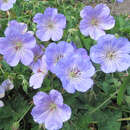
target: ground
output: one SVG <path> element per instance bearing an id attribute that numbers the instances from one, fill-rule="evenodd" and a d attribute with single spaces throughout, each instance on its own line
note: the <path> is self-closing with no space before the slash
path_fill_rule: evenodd
<path id="1" fill-rule="evenodd" d="M 97 3 L 102 3 L 100 2 L 108 4 L 111 9 L 112 7 L 112 13 L 117 15 L 122 14 L 130 14 L 130 0 L 124 0 L 124 2 L 123 3 L 119 3 L 115 2 L 114 5 L 111 1 L 113 0 L 91 0 L 93 4 L 97 4 L 95 1 L 99 2 Z M 88 0 L 86 0 L 82 1 L 86 4 L 88 4 Z"/>

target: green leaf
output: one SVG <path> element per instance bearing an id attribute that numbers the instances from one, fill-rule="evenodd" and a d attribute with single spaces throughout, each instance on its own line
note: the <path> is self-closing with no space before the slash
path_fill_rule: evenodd
<path id="1" fill-rule="evenodd" d="M 130 107 L 130 96 L 125 96 L 125 99 L 129 107 Z"/>
<path id="2" fill-rule="evenodd" d="M 127 88 L 127 95 L 129 95 L 130 97 L 130 84 Z"/>
<path id="3" fill-rule="evenodd" d="M 75 32 L 74 35 L 74 36 L 73 40 L 76 45 L 77 48 L 83 48 L 82 42 L 79 36 L 79 32 Z"/>
<path id="4" fill-rule="evenodd" d="M 18 78 L 22 80 L 22 85 L 23 89 L 26 94 L 28 93 L 28 85 L 29 87 L 28 82 L 25 78 L 24 75 L 19 75 L 19 77 Z"/>
<path id="5" fill-rule="evenodd" d="M 130 83 L 129 81 L 130 79 L 130 75 L 127 77 L 125 77 L 123 83 L 120 88 L 117 96 L 117 101 L 118 105 L 122 105 L 121 104 L 123 100 L 124 94 L 127 87 Z"/>
<path id="6" fill-rule="evenodd" d="M 73 125 L 73 122 L 70 123 L 66 122 L 61 130 L 76 130 L 75 127 L 76 127 L 74 123 Z"/>
<path id="7" fill-rule="evenodd" d="M 24 100 L 24 98 L 19 95 L 16 96 L 10 100 L 8 99 L 3 108 L 0 108 L 0 129 L 9 130 L 11 130 L 9 129 L 13 127 L 11 126 L 15 126 L 18 119 L 22 116 L 24 111 L 28 108 L 28 105 L 26 100 Z"/>
<path id="8" fill-rule="evenodd" d="M 89 124 L 93 121 L 92 115 L 91 117 L 88 113 L 83 114 L 85 115 L 80 116 L 77 122 L 77 126 L 80 130 L 87 129 L 88 129 Z"/>
<path id="9" fill-rule="evenodd" d="M 120 130 L 121 122 L 118 122 L 117 120 L 122 117 L 122 113 L 119 111 L 110 112 L 112 111 L 105 111 L 107 112 L 102 112 L 102 114 L 100 113 L 102 115 L 99 115 L 100 117 L 100 119 L 96 121 L 99 122 L 98 125 L 99 130 Z M 94 115 L 97 116 L 98 116 L 98 115 Z"/>

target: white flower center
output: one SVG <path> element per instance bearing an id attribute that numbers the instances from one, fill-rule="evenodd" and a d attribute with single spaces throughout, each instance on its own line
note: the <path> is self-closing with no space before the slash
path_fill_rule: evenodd
<path id="1" fill-rule="evenodd" d="M 72 68 L 69 74 L 70 77 L 73 78 L 77 78 L 81 75 L 81 71 L 76 67 L 75 67 L 73 68 Z"/>
<path id="2" fill-rule="evenodd" d="M 49 22 L 48 25 L 49 30 L 50 29 L 54 29 L 54 25 L 53 22 Z"/>
<path id="3" fill-rule="evenodd" d="M 42 57 L 37 55 L 35 56 L 34 57 L 34 62 L 37 62 L 38 59 Z"/>
<path id="4" fill-rule="evenodd" d="M 15 45 L 15 49 L 18 50 L 22 48 L 22 43 L 20 42 L 16 42 Z"/>
<path id="5" fill-rule="evenodd" d="M 49 107 L 51 111 L 56 109 L 57 107 L 57 105 L 53 103 L 50 103 Z"/>
<path id="6" fill-rule="evenodd" d="M 92 17 L 91 24 L 96 26 L 97 24 L 98 26 L 98 20 L 94 18 L 93 19 Z"/>
<path id="7" fill-rule="evenodd" d="M 7 3 L 9 1 L 7 0 L 3 0 L 4 3 Z"/>
<path id="8" fill-rule="evenodd" d="M 61 58 L 62 60 L 63 56 L 62 54 L 58 54 L 60 55 L 56 56 L 55 63 L 57 63 Z"/>
<path id="9" fill-rule="evenodd" d="M 116 58 L 116 54 L 115 51 L 108 51 L 106 54 L 106 58 L 110 60 L 114 60 Z"/>

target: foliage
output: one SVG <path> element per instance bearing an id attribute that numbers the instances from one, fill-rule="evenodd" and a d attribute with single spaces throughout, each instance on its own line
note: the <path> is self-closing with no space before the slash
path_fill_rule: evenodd
<path id="1" fill-rule="evenodd" d="M 61 86 L 61 82 L 53 74 L 49 73 L 47 77 L 46 77 L 42 86 L 39 90 L 34 90 L 28 86 L 28 81 L 31 74 L 31 70 L 27 67 L 21 64 L 13 68 L 8 65 L 3 61 L 1 55 L 0 60 L 0 82 L 1 82 L 9 77 L 13 80 L 15 87 L 12 91 L 6 93 L 4 100 L 5 104 L 4 108 L 0 108 L 0 130 L 18 130 L 16 129 L 24 130 L 38 130 L 43 129 L 34 122 L 30 114 L 30 112 L 32 105 L 32 98 L 35 93 L 40 90 L 40 91 L 49 92 L 53 88 L 55 88 L 62 92 L 66 104 L 70 105 L 73 111 L 72 117 L 69 121 L 65 123 L 62 130 L 113 130 L 127 129 L 130 124 L 130 120 L 125 120 L 123 123 L 117 119 L 124 118 L 128 118 L 130 115 L 130 81 L 129 83 L 130 76 L 127 75 L 130 71 L 126 72 L 110 74 L 105 74 L 102 72 L 98 71 L 94 77 L 94 87 L 86 93 L 81 93 L 69 94 L 64 91 Z M 53 7 L 58 8 L 58 11 L 66 16 L 67 20 L 67 26 L 64 32 L 63 40 L 70 42 L 71 41 L 75 42 L 78 48 L 84 47 L 89 51 L 90 47 L 96 42 L 88 37 L 83 36 L 80 32 L 78 27 L 80 19 L 80 11 L 85 5 L 81 2 L 73 0 L 31 0 L 27 1 L 21 0 L 17 0 L 17 1 L 13 8 L 9 11 L 9 15 L 5 12 L 0 11 L 0 36 L 4 36 L 4 31 L 6 27 L 9 20 L 15 19 L 20 22 L 24 22 L 28 24 L 29 30 L 36 31 L 36 25 L 32 21 L 35 14 L 39 12 L 43 12 L 47 7 Z M 130 19 L 126 16 L 115 16 L 116 22 L 116 26 L 112 29 L 106 32 L 116 35 L 117 37 L 122 36 L 127 37 L 130 41 Z M 42 42 L 37 39 L 37 42 L 43 44 L 46 46 L 50 43 L 48 42 Z M 96 65 L 95 66 L 98 70 L 100 66 Z"/>

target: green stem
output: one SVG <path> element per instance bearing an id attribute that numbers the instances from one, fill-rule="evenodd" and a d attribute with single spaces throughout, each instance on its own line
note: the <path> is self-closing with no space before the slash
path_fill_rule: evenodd
<path id="1" fill-rule="evenodd" d="M 129 78 L 130 80 L 130 75 L 129 75 L 123 79 L 123 83 L 120 88 L 117 96 L 117 104 L 120 105 L 122 104 L 120 103 L 122 103 L 124 98 L 123 97 L 128 85 L 130 85 Z"/>
<path id="2" fill-rule="evenodd" d="M 115 92 L 107 99 L 105 101 L 92 111 L 89 113 L 91 114 L 95 112 L 99 109 L 110 100 L 112 99 L 110 98 L 112 98 L 118 93 L 119 89 Z"/>
<path id="3" fill-rule="evenodd" d="M 56 0 L 57 5 L 61 4 L 59 2 L 59 0 Z"/>
<path id="4" fill-rule="evenodd" d="M 119 121 L 130 121 L 130 117 L 126 117 L 128 118 L 123 118 L 116 120 Z"/>
<path id="5" fill-rule="evenodd" d="M 3 75 L 5 73 L 1 66 L 0 65 L 0 69 Z"/>
<path id="6" fill-rule="evenodd" d="M 33 105 L 32 103 L 28 108 L 23 114 L 19 120 L 17 122 L 19 123 L 29 111 Z"/>

